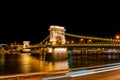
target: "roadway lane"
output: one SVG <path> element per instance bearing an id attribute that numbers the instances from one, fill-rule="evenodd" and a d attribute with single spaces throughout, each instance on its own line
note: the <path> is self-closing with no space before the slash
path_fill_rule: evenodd
<path id="1" fill-rule="evenodd" d="M 93 74 L 83 76 L 77 77 L 73 77 L 69 80 L 120 80 L 120 69 L 118 70 L 116 70 L 104 72 Z M 60 79 L 63 80 L 65 79 Z M 67 80 L 67 79 L 66 78 L 66 80 Z"/>
<path id="2" fill-rule="evenodd" d="M 31 75 L 29 76 L 24 76 L 24 77 L 21 75 L 18 76 L 20 77 L 4 79 L 5 80 L 16 80 L 14 79 L 21 80 L 120 80 L 120 65 L 113 65 L 115 66 L 102 67 L 101 65 L 101 68 L 92 69 L 88 70 L 80 70 L 71 72 L 64 70 L 66 71 L 53 72 L 42 74 L 35 73 L 29 74 L 25 74 L 27 75 Z M 1 75 L 0 78 L 1 76 L 0 80 L 1 80 L 3 79 Z M 35 76 L 35 75 L 32 74 L 39 74 Z"/>
<path id="3" fill-rule="evenodd" d="M 53 79 L 55 78 L 51 79 L 48 77 L 49 78 L 44 78 L 41 80 L 120 80 L 120 68 L 119 70 L 115 70 L 104 72 L 93 74 L 86 75 L 82 76 L 74 77 L 67 77 L 61 78 L 63 77 L 59 78 L 57 78 Z"/>
<path id="4" fill-rule="evenodd" d="M 61 76 L 57 76 L 48 78 L 44 78 L 44 80 L 114 80 L 118 78 L 120 78 L 120 73 L 119 75 L 120 71 L 120 65 L 119 64 L 115 64 L 113 65 L 109 65 L 107 66 L 106 64 L 106 67 L 100 66 L 100 68 L 90 69 L 78 70 L 65 73 L 65 75 Z"/>
<path id="5" fill-rule="evenodd" d="M 16 80 L 45 80 L 45 79 L 48 80 L 120 80 L 120 68 L 119 70 L 115 70 L 104 72 L 94 74 L 84 75 L 85 76 L 71 77 L 60 78 L 52 79 L 46 79 L 49 78 L 59 76 L 64 76 L 65 74 L 64 73 L 56 74 L 48 74 L 44 75 L 46 74 L 42 75 L 40 75 L 25 77 L 18 77 L 20 78 Z M 1 80 L 15 80 L 17 79 L 15 78 L 10 78 L 12 79 L 8 78 L 10 79 L 0 79 Z"/>

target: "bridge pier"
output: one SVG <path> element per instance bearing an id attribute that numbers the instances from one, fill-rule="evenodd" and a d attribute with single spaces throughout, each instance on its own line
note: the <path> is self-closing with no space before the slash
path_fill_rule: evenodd
<path id="1" fill-rule="evenodd" d="M 53 56 L 52 57 L 52 58 L 57 59 L 63 59 L 68 58 L 68 51 L 66 47 L 54 47 L 56 48 L 52 47 L 47 49 L 49 50 L 48 51 L 46 55 L 48 54 Z"/>

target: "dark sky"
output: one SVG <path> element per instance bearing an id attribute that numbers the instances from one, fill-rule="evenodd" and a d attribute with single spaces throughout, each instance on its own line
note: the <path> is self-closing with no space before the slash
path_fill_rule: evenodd
<path id="1" fill-rule="evenodd" d="M 22 43 L 22 41 L 28 40 L 32 43 L 38 43 L 42 40 L 47 36 L 49 35 L 49 30 L 48 30 L 51 25 L 54 25 L 65 26 L 66 30 L 66 33 L 70 33 L 73 34 L 90 36 L 105 37 L 112 37 L 116 34 L 120 33 L 120 16 L 118 15 L 110 15 L 102 13 L 97 12 L 97 13 L 92 12 L 92 11 L 88 13 L 87 11 L 79 14 L 72 13 L 74 14 L 65 13 L 64 15 L 63 11 L 61 15 L 59 12 L 54 12 L 50 11 L 44 12 L 41 10 L 25 8 L 26 9 L 21 8 L 17 9 L 16 8 L 12 9 L 11 8 L 7 8 L 0 13 L 2 13 L 0 16 L 0 37 L 0 43 L 9 43 L 7 44 L 14 42 Z"/>

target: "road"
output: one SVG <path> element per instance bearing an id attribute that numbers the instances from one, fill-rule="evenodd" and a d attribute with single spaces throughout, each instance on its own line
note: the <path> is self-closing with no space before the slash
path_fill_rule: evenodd
<path id="1" fill-rule="evenodd" d="M 86 75 L 82 76 L 72 77 L 58 78 L 54 79 L 49 79 L 51 78 L 59 76 L 64 76 L 65 74 L 66 73 L 52 74 L 46 74 L 33 76 L 23 77 L 15 78 L 1 79 L 0 80 L 120 80 L 120 69 L 116 70 L 115 70 L 104 72 L 93 74 Z"/>
<path id="2" fill-rule="evenodd" d="M 119 63 L 115 64 L 117 63 L 113 64 L 111 64 L 103 65 L 99 66 L 99 68 L 95 67 L 97 68 L 94 67 L 92 68 L 72 70 L 71 71 L 69 70 L 63 70 L 51 72 L 34 73 L 24 74 L 8 75 L 4 76 L 0 76 L 0 80 L 120 80 L 120 65 Z"/>

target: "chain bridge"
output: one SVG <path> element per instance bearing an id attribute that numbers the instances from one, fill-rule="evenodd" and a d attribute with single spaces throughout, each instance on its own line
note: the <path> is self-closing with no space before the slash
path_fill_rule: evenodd
<path id="1" fill-rule="evenodd" d="M 50 26 L 50 30 L 49 28 L 50 33 L 45 39 L 36 45 L 35 46 L 31 46 L 28 48 L 43 47 L 49 47 L 47 46 L 52 47 L 76 47 L 74 46 L 79 47 L 115 47 L 119 48 L 120 46 L 120 40 L 109 38 L 104 38 L 96 37 L 86 36 L 78 35 L 67 33 L 65 33 L 66 29 L 64 27 L 60 26 Z"/>
<path id="2" fill-rule="evenodd" d="M 108 50 L 104 49 L 105 48 L 113 48 L 118 49 L 116 50 L 120 52 L 119 47 L 120 49 L 120 40 L 115 39 L 111 38 L 107 38 L 93 37 L 89 36 L 77 35 L 64 32 L 67 30 L 62 26 L 55 26 L 53 25 L 49 27 L 51 28 L 49 29 L 50 33 L 44 40 L 37 44 L 36 45 L 27 47 L 28 48 L 32 50 L 36 50 L 36 48 L 38 48 L 40 53 L 40 51 L 44 51 L 48 53 L 52 53 L 52 56 L 53 54 L 56 58 L 60 56 L 58 55 L 63 55 L 62 57 L 62 59 L 64 55 L 65 57 L 69 54 L 66 53 L 68 53 L 68 49 L 72 48 L 76 48 L 77 50 L 77 47 L 80 52 L 80 50 L 83 51 L 87 51 L 88 53 L 89 49 L 91 49 L 95 48 L 94 51 L 96 51 L 98 47 L 101 52 L 103 48 L 105 52 L 106 51 Z"/>

